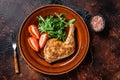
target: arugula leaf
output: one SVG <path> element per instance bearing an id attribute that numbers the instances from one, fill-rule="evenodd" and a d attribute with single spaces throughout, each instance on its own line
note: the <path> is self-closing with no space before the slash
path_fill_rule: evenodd
<path id="1" fill-rule="evenodd" d="M 67 22 L 65 16 L 65 14 L 63 13 L 59 14 L 55 13 L 55 15 L 51 15 L 46 17 L 46 18 L 41 17 L 43 16 L 37 16 L 38 22 L 38 28 L 41 33 L 44 33 L 45 32 L 49 34 L 50 36 L 50 38 L 56 38 L 60 40 L 65 41 L 66 37 L 66 34 L 64 30 L 66 26 L 67 27 L 68 27 L 70 23 L 71 24 L 75 22 L 75 19 L 71 19 L 71 20 Z"/>

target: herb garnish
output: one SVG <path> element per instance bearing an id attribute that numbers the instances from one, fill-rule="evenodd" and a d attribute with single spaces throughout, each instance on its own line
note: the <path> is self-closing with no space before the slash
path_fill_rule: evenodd
<path id="1" fill-rule="evenodd" d="M 49 34 L 50 36 L 50 38 L 56 38 L 60 40 L 65 41 L 66 37 L 66 34 L 64 30 L 66 26 L 67 27 L 68 27 L 70 23 L 71 24 L 75 22 L 75 19 L 72 19 L 67 22 L 65 16 L 65 14 L 63 13 L 59 14 L 55 13 L 55 15 L 50 15 L 45 18 L 44 18 L 41 16 L 39 16 L 37 17 L 38 21 L 38 28 L 41 33 L 44 33 L 45 32 Z"/>

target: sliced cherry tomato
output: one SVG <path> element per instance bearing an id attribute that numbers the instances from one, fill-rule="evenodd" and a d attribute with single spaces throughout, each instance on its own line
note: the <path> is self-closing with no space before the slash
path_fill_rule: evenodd
<path id="1" fill-rule="evenodd" d="M 42 35 L 41 33 L 41 36 L 39 40 L 39 44 L 40 48 L 43 48 L 45 45 L 48 39 L 49 35 L 47 33 L 43 33 Z"/>
<path id="2" fill-rule="evenodd" d="M 40 33 L 36 25 L 32 24 L 33 25 L 28 26 L 28 30 L 30 34 L 34 37 L 38 39 L 40 38 Z"/>
<path id="3" fill-rule="evenodd" d="M 39 41 L 34 37 L 29 37 L 28 40 L 28 42 L 31 48 L 36 51 L 38 52 L 39 50 Z"/>

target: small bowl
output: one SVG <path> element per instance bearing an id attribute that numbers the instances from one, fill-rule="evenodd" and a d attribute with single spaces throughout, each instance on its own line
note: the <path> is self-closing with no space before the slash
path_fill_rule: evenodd
<path id="1" fill-rule="evenodd" d="M 52 75 L 58 75 L 66 73 L 72 70 L 78 66 L 83 60 L 85 57 L 89 47 L 89 43 L 90 39 L 89 38 L 89 34 L 88 29 L 85 23 L 79 14 L 78 14 L 73 10 L 65 6 L 59 5 L 55 5 L 55 4 L 53 5 L 49 5 L 41 7 L 32 12 L 24 21 L 19 31 L 18 38 L 18 43 L 20 51 L 20 52 L 22 56 L 29 66 L 36 70 L 37 71 L 45 74 Z M 69 20 L 75 18 L 76 20 L 74 24 L 75 24 L 75 29 L 76 27 L 75 33 L 76 49 L 74 53 L 70 56 L 62 60 L 56 62 L 52 64 L 47 63 L 44 59 L 39 56 L 35 51 L 31 49 L 27 41 L 27 39 L 30 35 L 28 31 L 28 26 L 31 24 L 36 24 L 37 26 L 37 21 L 36 16 L 42 15 L 40 16 L 46 17 L 46 16 L 54 14 L 55 12 L 59 14 L 60 13 L 66 13 L 66 16 L 65 16 L 67 20 Z"/>
<path id="2" fill-rule="evenodd" d="M 97 15 L 93 15 L 90 20 L 90 25 L 93 31 L 98 32 L 100 32 L 104 30 L 105 26 L 105 20 L 104 16 L 100 14 L 95 14 Z M 92 24 L 95 23 L 96 21 L 96 20 L 98 20 L 96 24 Z M 99 18 L 100 19 L 97 19 L 95 18 Z M 95 21 L 93 20 L 95 19 Z"/>

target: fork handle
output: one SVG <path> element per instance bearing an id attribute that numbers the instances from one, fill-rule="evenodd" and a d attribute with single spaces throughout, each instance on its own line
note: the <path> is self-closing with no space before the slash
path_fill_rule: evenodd
<path id="1" fill-rule="evenodd" d="M 19 73 L 18 60 L 16 52 L 14 52 L 14 61 L 15 73 Z"/>

